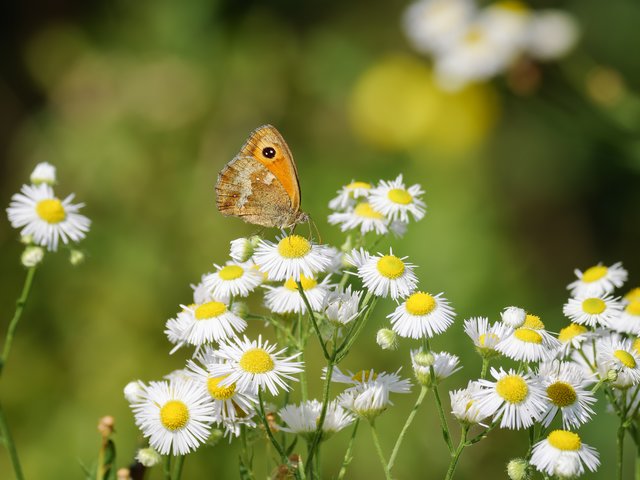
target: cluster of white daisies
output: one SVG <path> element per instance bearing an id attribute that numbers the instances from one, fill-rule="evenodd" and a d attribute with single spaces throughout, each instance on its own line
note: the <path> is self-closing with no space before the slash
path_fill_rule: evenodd
<path id="1" fill-rule="evenodd" d="M 28 246 L 22 256 L 22 263 L 29 268 L 38 264 L 43 259 L 44 249 L 55 252 L 61 242 L 65 244 L 76 243 L 84 238 L 89 229 L 91 221 L 86 217 L 78 213 L 84 204 L 73 204 L 74 193 L 61 200 L 55 195 L 53 187 L 56 182 L 56 170 L 53 165 L 44 162 L 37 165 L 30 176 L 30 184 L 22 186 L 20 193 L 14 194 L 7 210 L 9 221 L 14 228 L 20 229 L 21 241 Z M 76 263 L 81 261 L 81 253 L 77 251 L 72 251 L 71 262 Z"/>
<path id="2" fill-rule="evenodd" d="M 522 2 L 510 0 L 498 1 L 479 9 L 473 0 L 421 0 L 412 4 L 406 9 L 403 20 L 407 37 L 416 50 L 433 57 L 435 72 L 441 86 L 448 89 L 458 89 L 469 83 L 486 80 L 504 71 L 522 56 L 544 61 L 560 58 L 570 51 L 577 41 L 578 31 L 576 21 L 567 13 L 557 10 L 532 11 Z"/>

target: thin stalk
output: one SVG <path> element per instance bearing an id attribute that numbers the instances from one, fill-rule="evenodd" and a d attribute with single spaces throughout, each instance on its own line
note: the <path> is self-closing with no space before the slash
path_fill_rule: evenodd
<path id="1" fill-rule="evenodd" d="M 13 317 L 9 324 L 2 352 L 2 356 L 0 359 L 0 375 L 1 375 L 6 364 L 11 348 L 16 329 L 21 317 L 29 295 L 35 273 L 37 267 L 36 266 L 28 268 L 27 273 L 21 294 L 16 303 L 16 309 Z"/>
<path id="2" fill-rule="evenodd" d="M 311 468 L 313 458 L 319 446 L 322 436 L 322 430 L 326 416 L 329 400 L 330 385 L 334 367 L 333 358 L 331 358 L 328 362 L 324 387 L 321 413 L 318 422 L 309 453 L 309 457 L 307 461 L 308 468 Z"/>
<path id="3" fill-rule="evenodd" d="M 617 446 L 616 465 L 617 479 L 622 480 L 623 476 L 623 457 L 624 445 L 625 429 L 621 422 L 621 424 L 618 429 L 617 434 L 617 440 L 616 444 Z"/>
<path id="4" fill-rule="evenodd" d="M 459 458 L 462 452 L 467 445 L 466 441 L 469 428 L 466 424 L 462 426 L 462 430 L 460 440 L 458 445 L 455 451 L 451 453 L 451 458 L 450 463 L 444 480 L 450 480 L 452 479 L 459 460 Z"/>
<path id="5" fill-rule="evenodd" d="M 183 466 L 186 455 L 176 455 L 175 458 L 174 472 L 173 475 L 172 480 L 179 480 L 181 479 Z"/>
<path id="6" fill-rule="evenodd" d="M 371 419 L 370 423 L 372 435 L 377 454 L 379 458 L 383 468 L 386 480 L 391 480 L 391 477 L 387 462 L 382 451 L 382 450 L 375 426 L 375 421 Z"/>
<path id="7" fill-rule="evenodd" d="M 488 435 L 492 430 L 498 426 L 499 422 L 500 419 L 498 418 L 483 432 L 479 434 L 478 435 L 467 442 L 468 446 L 475 444 L 487 437 Z"/>
<path id="8" fill-rule="evenodd" d="M 446 418 L 437 386 L 437 380 L 433 364 L 429 368 L 430 372 L 431 384 L 440 421 L 443 437 L 450 453 L 454 451 L 450 433 L 447 420 Z M 428 338 L 425 338 L 423 342 L 423 350 L 426 352 L 431 352 L 430 344 Z"/>
<path id="9" fill-rule="evenodd" d="M 338 480 L 343 480 L 348 466 L 352 460 L 352 451 L 355 440 L 356 435 L 358 428 L 360 419 L 356 419 L 352 433 L 342 464 L 341 468 L 338 475 Z"/>
<path id="10" fill-rule="evenodd" d="M 10 431 L 4 411 L 0 404 L 0 431 L 9 454 L 13 468 L 15 476 L 17 480 L 24 480 L 24 478 L 21 466 L 13 438 Z"/>
<path id="11" fill-rule="evenodd" d="M 264 407 L 264 403 L 262 395 L 262 388 L 258 388 L 259 410 L 259 416 L 261 420 L 266 431 L 268 437 L 280 456 L 283 463 L 289 465 L 288 457 L 282 447 L 279 443 L 274 437 L 265 415 Z"/>
<path id="12" fill-rule="evenodd" d="M 481 374 L 480 379 L 486 379 L 486 377 L 490 361 L 488 358 L 484 357 L 483 356 Z"/>
<path id="13" fill-rule="evenodd" d="M 171 480 L 171 456 L 170 454 L 165 457 L 165 460 L 163 470 L 165 480 Z"/>
<path id="14" fill-rule="evenodd" d="M 640 429 L 636 428 L 634 438 L 636 446 L 635 469 L 635 474 L 634 479 L 636 480 L 640 480 Z"/>
<path id="15" fill-rule="evenodd" d="M 298 316 L 298 348 L 300 353 L 299 357 L 299 361 L 303 362 L 304 366 L 304 349 L 305 345 L 303 328 L 302 313 L 300 312 Z M 308 398 L 307 382 L 306 373 L 306 369 L 302 368 L 299 375 L 300 384 L 301 392 L 301 399 L 304 403 Z"/>
<path id="16" fill-rule="evenodd" d="M 417 412 L 423 401 L 429 389 L 425 386 L 422 386 L 420 393 L 406 421 L 396 442 L 391 455 L 388 466 L 389 471 L 391 471 L 398 453 L 401 445 L 407 432 L 409 427 L 413 421 Z"/>
<path id="17" fill-rule="evenodd" d="M 296 281 L 298 290 L 309 313 L 312 323 L 314 329 L 317 336 L 323 352 L 323 354 L 326 360 L 330 360 L 330 356 L 325 343 L 323 339 L 316 320 L 315 315 L 313 311 L 309 301 L 304 291 L 301 281 Z"/>

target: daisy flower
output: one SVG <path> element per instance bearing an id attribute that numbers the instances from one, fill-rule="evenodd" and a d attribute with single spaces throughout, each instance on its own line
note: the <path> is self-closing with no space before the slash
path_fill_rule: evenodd
<path id="1" fill-rule="evenodd" d="M 249 416 L 245 417 L 238 416 L 234 419 L 224 418 L 219 422 L 217 424 L 223 427 L 224 431 L 224 437 L 229 439 L 229 443 L 234 438 L 241 436 L 243 426 L 249 429 L 254 429 L 257 425 L 253 418 Z"/>
<path id="2" fill-rule="evenodd" d="M 286 348 L 276 351 L 276 345 L 269 345 L 268 341 L 263 342 L 261 336 L 256 340 L 251 341 L 245 336 L 243 340 L 236 338 L 222 344 L 215 355 L 226 361 L 222 363 L 209 365 L 209 373 L 217 377 L 226 377 L 218 384 L 222 387 L 236 383 L 238 389 L 255 393 L 260 389 L 267 389 L 272 395 L 277 395 L 279 387 L 285 390 L 291 389 L 285 380 L 298 381 L 293 375 L 303 370 L 303 362 L 293 360 L 301 354 L 299 353 L 283 358 L 282 353 L 286 351 Z"/>
<path id="3" fill-rule="evenodd" d="M 358 228 L 363 235 L 374 230 L 379 235 L 385 235 L 388 231 L 388 219 L 381 213 L 373 208 L 370 203 L 362 201 L 358 203 L 354 208 L 350 208 L 344 212 L 336 212 L 329 215 L 328 220 L 331 225 L 339 225 L 342 232 Z"/>
<path id="4" fill-rule="evenodd" d="M 392 403 L 389 398 L 389 390 L 385 385 L 378 383 L 365 383 L 348 389 L 338 396 L 337 401 L 339 405 L 352 412 L 359 417 L 369 420 L 373 420 L 387 409 Z"/>
<path id="5" fill-rule="evenodd" d="M 442 293 L 435 295 L 423 292 L 415 292 L 409 296 L 406 300 L 395 309 L 395 311 L 387 316 L 390 320 L 392 325 L 392 329 L 401 337 L 418 339 L 425 338 L 431 338 L 437 334 L 443 333 L 453 322 L 455 314 L 448 301 L 444 298 Z"/>
<path id="6" fill-rule="evenodd" d="M 526 312 L 524 309 L 517 307 L 511 306 L 506 308 L 501 314 L 501 318 L 502 322 L 510 327 L 514 328 L 518 328 L 522 326 L 526 320 Z"/>
<path id="7" fill-rule="evenodd" d="M 607 295 L 598 296 L 586 295 L 581 295 L 574 298 L 570 298 L 563 308 L 563 313 L 574 323 L 594 327 L 598 325 L 609 327 L 611 323 L 619 316 L 622 310 L 622 305 L 617 298 Z"/>
<path id="8" fill-rule="evenodd" d="M 580 436 L 576 433 L 564 430 L 554 430 L 543 440 L 534 445 L 530 462 L 538 470 L 552 476 L 556 476 L 562 479 L 570 479 L 583 474 L 586 468 L 594 473 L 600 464 L 596 450 L 588 445 L 582 443 Z"/>
<path id="9" fill-rule="evenodd" d="M 287 426 L 279 428 L 287 432 L 305 435 L 310 441 L 316 431 L 321 414 L 322 408 L 322 403 L 316 399 L 302 402 L 298 405 L 292 404 L 287 405 L 279 411 L 279 415 L 282 420 Z M 337 401 L 333 401 L 328 404 L 322 428 L 324 439 L 348 426 L 355 420 L 354 416 L 338 405 Z"/>
<path id="10" fill-rule="evenodd" d="M 177 314 L 175 319 L 174 317 L 166 321 L 164 333 L 167 335 L 168 340 L 176 346 L 169 353 L 173 353 L 187 343 L 187 336 L 190 331 L 189 329 L 193 322 L 192 321 L 191 316 L 186 313 L 186 307 L 184 307 L 182 311 Z M 191 307 L 195 307 L 195 303 L 189 306 Z"/>
<path id="11" fill-rule="evenodd" d="M 560 346 L 560 342 L 544 330 L 544 325 L 536 315 L 527 315 L 526 319 L 522 327 L 516 329 L 496 345 L 496 350 L 509 358 L 518 361 L 525 361 L 527 362 L 544 360 L 554 355 Z"/>
<path id="12" fill-rule="evenodd" d="M 383 384 L 388 391 L 396 393 L 409 393 L 411 385 L 410 380 L 402 379 L 399 375 L 400 369 L 394 373 L 382 372 L 375 372 L 373 369 L 369 370 L 362 370 L 355 373 L 348 370 L 346 374 L 341 371 L 338 367 L 335 367 L 332 376 L 332 381 L 338 383 L 345 383 L 354 386 L 361 386 L 367 384 L 374 383 Z M 326 367 L 323 371 L 323 379 L 326 378 Z"/>
<path id="13" fill-rule="evenodd" d="M 625 388 L 640 383 L 640 355 L 633 347 L 633 342 L 628 339 L 616 339 L 612 338 L 599 343 L 597 351 L 597 359 L 599 366 L 607 372 L 613 370 L 617 372 L 617 378 L 611 384 L 619 388 Z"/>
<path id="14" fill-rule="evenodd" d="M 410 353 L 414 374 L 417 380 L 423 385 L 430 386 L 435 383 L 437 384 L 462 368 L 459 364 L 459 357 L 447 352 L 425 352 L 421 349 L 412 349 Z M 433 367 L 435 382 L 432 381 L 431 374 L 431 367 Z"/>
<path id="15" fill-rule="evenodd" d="M 263 279 L 263 274 L 255 268 L 253 264 L 249 263 L 226 262 L 228 263 L 223 267 L 213 264 L 216 268 L 216 272 L 207 275 L 203 280 L 205 288 L 209 289 L 212 298 L 226 301 L 232 297 L 246 297 L 262 283 Z"/>
<path id="16" fill-rule="evenodd" d="M 213 412 L 217 422 L 223 419 L 235 420 L 237 416 L 246 417 L 253 413 L 258 400 L 256 395 L 249 392 L 238 389 L 235 383 L 228 385 L 222 386 L 221 383 L 227 376 L 217 376 L 211 373 L 212 366 L 223 363 L 222 359 L 216 357 L 210 353 L 204 356 L 199 358 L 199 363 L 189 360 L 187 363 L 187 368 L 192 374 L 195 381 L 205 393 L 205 395 L 210 397 L 214 407 Z"/>
<path id="17" fill-rule="evenodd" d="M 59 200 L 54 194 L 53 189 L 47 184 L 43 183 L 36 186 L 24 185 L 19 194 L 14 194 L 7 210 L 9 220 L 13 228 L 22 228 L 21 235 L 32 237 L 35 244 L 45 247 L 51 251 L 56 251 L 60 241 L 66 244 L 71 241 L 77 242 L 83 239 L 90 226 L 90 219 L 78 213 L 83 204 L 72 204 L 73 194 L 69 195 L 63 200 Z"/>
<path id="18" fill-rule="evenodd" d="M 512 329 L 506 324 L 501 322 L 497 322 L 492 325 L 489 324 L 488 318 L 484 317 L 473 317 L 464 321 L 464 331 L 470 337 L 473 342 L 477 352 L 484 358 L 489 358 L 500 355 L 496 348 L 500 341 L 512 334 Z"/>
<path id="19" fill-rule="evenodd" d="M 307 307 L 302 296 L 299 291 L 297 283 L 291 277 L 281 286 L 276 287 L 270 286 L 264 286 L 267 290 L 264 297 L 267 308 L 274 313 L 307 313 Z M 313 311 L 318 312 L 322 310 L 326 296 L 330 288 L 328 276 L 320 284 L 314 279 L 302 275 L 300 282 L 303 288 L 304 293 Z"/>
<path id="20" fill-rule="evenodd" d="M 179 321 L 182 327 L 182 336 L 185 342 L 195 346 L 200 346 L 206 343 L 219 342 L 235 336 L 239 333 L 243 332 L 247 326 L 246 321 L 230 311 L 225 303 L 217 301 L 210 301 L 210 302 L 188 306 L 183 306 L 184 310 L 178 314 Z"/>
<path id="21" fill-rule="evenodd" d="M 627 304 L 636 301 L 640 301 L 640 287 L 637 287 L 630 290 L 630 291 L 625 294 L 622 300 L 624 304 Z"/>
<path id="22" fill-rule="evenodd" d="M 618 318 L 610 322 L 609 326 L 616 331 L 633 335 L 640 335 L 640 300 L 633 300 L 625 305 Z"/>
<path id="23" fill-rule="evenodd" d="M 577 278 L 574 282 L 570 283 L 567 288 L 571 291 L 571 296 L 598 296 L 611 293 L 614 289 L 622 286 L 627 279 L 628 273 L 622 266 L 622 262 L 618 262 L 609 267 L 600 264 L 591 267 L 583 272 L 577 269 L 574 272 Z"/>
<path id="24" fill-rule="evenodd" d="M 530 373 L 520 374 L 511 368 L 507 373 L 502 368 L 498 371 L 491 367 L 491 375 L 495 378 L 495 382 L 483 379 L 477 381 L 481 389 L 473 395 L 481 414 L 485 416 L 493 416 L 494 420 L 500 419 L 500 428 L 516 429 L 527 428 L 539 420 L 546 409 L 543 389 Z"/>
<path id="25" fill-rule="evenodd" d="M 210 430 L 210 425 L 214 419 L 212 402 L 204 395 L 201 388 L 194 382 L 164 382 L 152 382 L 146 389 L 144 398 L 132 405 L 137 424 L 145 437 L 149 438 L 150 446 L 162 454 L 184 455 L 196 449 L 207 440 Z"/>
<path id="26" fill-rule="evenodd" d="M 291 235 L 279 238 L 278 243 L 261 240 L 254 253 L 253 260 L 259 267 L 260 271 L 265 272 L 270 280 L 286 280 L 292 276 L 295 281 L 300 280 L 302 274 L 311 278 L 317 273 L 325 271 L 333 262 L 330 254 L 325 247 L 311 243 L 310 241 L 299 235 Z"/>
<path id="27" fill-rule="evenodd" d="M 546 390 L 547 406 L 541 422 L 545 427 L 549 426 L 559 411 L 561 411 L 563 428 L 576 428 L 589 421 L 594 413 L 591 407 L 596 400 L 590 392 L 584 388 L 584 378 L 583 371 L 577 364 L 555 361 L 540 364 L 538 375 L 541 386 Z"/>
<path id="28" fill-rule="evenodd" d="M 527 35 L 526 48 L 527 52 L 533 57 L 542 60 L 551 60 L 559 58 L 565 55 L 573 48 L 577 41 L 579 36 L 579 29 L 576 21 L 571 15 L 559 10 L 550 9 L 546 10 L 536 11 L 529 23 Z"/>
<path id="29" fill-rule="evenodd" d="M 379 185 L 370 192 L 369 201 L 374 210 L 382 214 L 392 220 L 400 220 L 404 222 L 409 222 L 409 212 L 414 220 L 418 221 L 424 217 L 426 209 L 425 203 L 419 197 L 425 193 L 418 184 L 413 185 L 407 189 L 404 185 L 402 175 L 399 175 L 394 181 L 380 181 Z"/>
<path id="30" fill-rule="evenodd" d="M 357 199 L 367 197 L 372 187 L 370 183 L 359 181 L 353 181 L 339 190 L 338 191 L 338 196 L 333 199 L 329 202 L 329 208 L 333 210 L 344 210 L 351 206 L 355 205 Z"/>
<path id="31" fill-rule="evenodd" d="M 43 183 L 52 186 L 56 183 L 56 167 L 46 162 L 41 163 L 37 164 L 30 176 L 30 180 L 33 185 L 38 185 Z"/>
<path id="32" fill-rule="evenodd" d="M 451 413 L 461 422 L 469 424 L 469 425 L 478 424 L 486 417 L 479 409 L 475 397 L 481 388 L 477 382 L 469 381 L 467 387 L 464 389 L 454 390 L 449 392 L 452 411 Z"/>
<path id="33" fill-rule="evenodd" d="M 561 329 L 558 335 L 558 339 L 561 344 L 561 354 L 563 357 L 568 355 L 571 350 L 579 349 L 581 345 L 588 337 L 589 330 L 584 326 L 572 323 L 569 325 Z"/>
<path id="34" fill-rule="evenodd" d="M 359 306 L 362 295 L 362 292 L 357 290 L 351 292 L 351 284 L 345 289 L 339 287 L 329 290 L 324 300 L 324 314 L 328 321 L 335 326 L 340 327 L 346 325 L 355 319 L 360 314 Z"/>
<path id="35" fill-rule="evenodd" d="M 205 279 L 210 273 L 202 275 L 201 280 L 197 285 L 192 284 L 190 285 L 193 291 L 193 300 L 195 304 L 199 304 L 206 303 L 215 299 L 212 295 L 210 290 L 205 283 Z"/>
<path id="36" fill-rule="evenodd" d="M 396 257 L 391 250 L 388 255 L 379 254 L 374 256 L 369 254 L 363 255 L 363 258 L 353 258 L 353 251 L 346 259 L 355 266 L 357 262 L 364 262 L 358 267 L 357 276 L 361 278 L 365 287 L 375 295 L 381 297 L 389 296 L 394 300 L 400 297 L 408 296 L 414 289 L 417 283 L 417 278 L 413 272 L 414 266 L 403 261 L 408 257 Z"/>

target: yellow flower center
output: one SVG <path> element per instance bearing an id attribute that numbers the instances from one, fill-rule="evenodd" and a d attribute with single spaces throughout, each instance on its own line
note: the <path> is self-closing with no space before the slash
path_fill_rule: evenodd
<path id="1" fill-rule="evenodd" d="M 350 190 L 359 189 L 371 189 L 371 184 L 367 183 L 368 182 L 355 181 L 346 186 L 346 189 Z"/>
<path id="2" fill-rule="evenodd" d="M 519 404 L 527 398 L 528 392 L 528 387 L 525 381 L 521 376 L 515 375 L 507 375 L 498 381 L 496 385 L 496 391 L 500 397 L 501 397 L 506 401 L 513 404 Z"/>
<path id="3" fill-rule="evenodd" d="M 633 343 L 633 348 L 636 352 L 636 353 L 640 354 L 640 338 L 636 338 Z"/>
<path id="4" fill-rule="evenodd" d="M 574 404 L 577 398 L 577 395 L 574 389 L 569 383 L 558 381 L 553 383 L 547 387 L 547 396 L 556 406 L 562 408 Z"/>
<path id="5" fill-rule="evenodd" d="M 630 302 L 639 301 L 640 301 L 640 287 L 636 287 L 628 292 L 624 297 L 624 299 Z"/>
<path id="6" fill-rule="evenodd" d="M 624 350 L 616 350 L 613 354 L 625 367 L 632 368 L 636 368 L 636 362 L 632 354 Z"/>
<path id="7" fill-rule="evenodd" d="M 242 369 L 248 373 L 259 374 L 265 373 L 274 369 L 274 362 L 270 355 L 264 350 L 260 348 L 254 348 L 245 352 L 240 359 L 239 364 Z"/>
<path id="8" fill-rule="evenodd" d="M 606 303 L 602 300 L 598 298 L 586 298 L 582 303 L 582 310 L 586 313 L 592 315 L 596 315 L 600 314 L 605 311 L 606 307 Z"/>
<path id="9" fill-rule="evenodd" d="M 226 305 L 220 302 L 212 301 L 199 305 L 195 310 L 195 316 L 197 320 L 203 320 L 213 318 L 218 316 L 224 313 L 227 309 Z"/>
<path id="10" fill-rule="evenodd" d="M 396 189 L 398 188 L 389 190 L 387 195 L 388 199 L 397 204 L 406 205 L 412 203 L 413 199 L 412 195 L 407 191 L 403 189 Z"/>
<path id="11" fill-rule="evenodd" d="M 500 8 L 507 11 L 515 13 L 525 13 L 529 11 L 527 5 L 522 2 L 514 0 L 507 0 L 496 3 L 496 7 Z"/>
<path id="12" fill-rule="evenodd" d="M 405 265 L 402 260 L 397 257 L 393 255 L 385 255 L 378 260 L 377 265 L 378 272 L 383 276 L 389 279 L 394 279 L 398 278 L 402 276 L 405 270 Z"/>
<path id="13" fill-rule="evenodd" d="M 488 340 L 489 341 L 495 345 L 501 339 L 494 333 L 488 333 L 479 335 L 478 340 L 479 345 L 483 347 L 486 346 Z"/>
<path id="14" fill-rule="evenodd" d="M 581 325 L 571 323 L 570 325 L 560 330 L 558 338 L 562 343 L 567 343 L 575 337 L 579 335 L 587 332 L 587 328 Z"/>
<path id="15" fill-rule="evenodd" d="M 218 272 L 219 276 L 222 280 L 234 280 L 239 278 L 243 276 L 244 272 L 243 268 L 239 266 L 235 265 L 227 265 Z"/>
<path id="16" fill-rule="evenodd" d="M 478 43 L 482 41 L 484 37 L 484 35 L 480 29 L 476 28 L 470 28 L 465 35 L 464 38 L 465 43 L 469 44 L 473 44 Z"/>
<path id="17" fill-rule="evenodd" d="M 375 380 L 378 376 L 378 374 L 369 370 L 365 371 L 364 370 L 357 372 L 351 377 L 354 381 L 361 382 L 367 382 L 371 380 Z"/>
<path id="18" fill-rule="evenodd" d="M 183 428 L 189 420 L 189 410 L 185 403 L 179 400 L 170 400 L 164 404 L 160 410 L 160 420 L 163 426 L 167 429 L 173 431 Z"/>
<path id="19" fill-rule="evenodd" d="M 590 283 L 598 280 L 605 276 L 608 272 L 608 268 L 605 266 L 600 265 L 591 267 L 584 272 L 582 276 L 582 282 Z"/>
<path id="20" fill-rule="evenodd" d="M 422 292 L 416 292 L 409 297 L 406 302 L 405 307 L 408 313 L 412 315 L 421 316 L 431 313 L 437 306 L 435 299 L 432 295 Z"/>
<path id="21" fill-rule="evenodd" d="M 536 330 L 541 330 L 545 328 L 545 327 L 544 323 L 540 320 L 540 317 L 535 315 L 527 314 L 526 317 L 523 327 L 524 327 Z"/>
<path id="22" fill-rule="evenodd" d="M 66 218 L 66 213 L 62 204 L 59 199 L 53 198 L 55 199 L 46 199 L 41 201 L 36 204 L 36 212 L 41 219 L 51 224 L 59 223 Z"/>
<path id="23" fill-rule="evenodd" d="M 311 249 L 311 245 L 309 241 L 298 235 L 291 235 L 280 240 L 278 247 L 278 251 L 281 256 L 285 258 L 299 258 L 303 257 L 309 253 Z"/>
<path id="24" fill-rule="evenodd" d="M 466 405 L 465 408 L 465 412 L 469 411 L 469 410 L 472 406 L 474 402 L 473 400 L 469 400 Z"/>
<path id="25" fill-rule="evenodd" d="M 309 278 L 301 274 L 300 284 L 301 283 L 304 291 L 313 289 L 317 285 L 317 281 L 312 278 Z M 298 290 L 297 282 L 292 279 L 294 278 L 289 278 L 284 285 L 287 289 L 292 290 Z"/>
<path id="26" fill-rule="evenodd" d="M 559 430 L 555 430 L 550 433 L 547 438 L 548 442 L 554 447 L 560 450 L 567 451 L 575 451 L 580 449 L 581 445 L 581 440 L 578 434 L 569 431 Z"/>
<path id="27" fill-rule="evenodd" d="M 635 316 L 640 316 L 640 300 L 634 300 L 625 307 L 625 311 L 629 314 Z"/>
<path id="28" fill-rule="evenodd" d="M 361 217 L 376 219 L 381 219 L 385 216 L 373 209 L 369 203 L 365 202 L 361 202 L 355 207 L 354 212 L 357 215 Z"/>
<path id="29" fill-rule="evenodd" d="M 212 398 L 216 400 L 227 400 L 232 398 L 235 393 L 236 387 L 235 383 L 225 386 L 219 386 L 219 383 L 227 377 L 227 375 L 219 377 L 210 377 L 207 382 L 207 388 Z"/>
<path id="30" fill-rule="evenodd" d="M 532 329 L 522 327 L 515 330 L 514 335 L 516 338 L 526 343 L 541 344 L 543 339 L 541 335 L 536 331 Z"/>

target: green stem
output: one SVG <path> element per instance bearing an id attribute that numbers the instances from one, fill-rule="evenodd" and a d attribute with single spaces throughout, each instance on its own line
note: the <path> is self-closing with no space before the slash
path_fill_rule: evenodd
<path id="1" fill-rule="evenodd" d="M 616 467 L 617 475 L 617 479 L 622 480 L 623 476 L 623 457 L 624 445 L 625 429 L 622 424 L 618 427 L 617 436 L 617 454 L 616 458 L 617 462 L 617 469 Z"/>
<path id="2" fill-rule="evenodd" d="M 453 446 L 449 429 L 448 425 L 438 390 L 437 385 L 435 385 L 435 373 L 431 365 L 432 388 L 434 395 L 439 417 L 442 430 L 442 434 L 450 452 L 453 452 Z"/>
<path id="3" fill-rule="evenodd" d="M 323 352 L 323 354 L 326 360 L 330 360 L 330 356 L 325 343 L 323 339 L 316 320 L 315 315 L 312 309 L 309 301 L 304 291 L 304 289 L 300 280 L 296 281 L 298 290 L 309 313 L 312 323 L 314 329 L 317 336 Z"/>
<path id="4" fill-rule="evenodd" d="M 282 447 L 279 443 L 274 437 L 265 415 L 264 407 L 264 403 L 262 395 L 262 389 L 260 386 L 258 390 L 259 408 L 259 416 L 262 422 L 268 437 L 273 445 L 276 449 L 281 458 L 282 463 L 289 465 L 288 457 Z"/>
<path id="5" fill-rule="evenodd" d="M 422 386 L 420 393 L 408 417 L 396 442 L 391 455 L 388 466 L 389 471 L 391 471 L 393 467 L 396 458 L 406 433 L 409 427 L 413 421 L 417 412 L 423 401 L 429 389 L 425 386 Z"/>
<path id="6" fill-rule="evenodd" d="M 174 472 L 172 478 L 172 480 L 179 480 L 181 479 L 183 466 L 186 455 L 176 455 L 175 458 Z"/>
<path id="7" fill-rule="evenodd" d="M 163 471 L 165 479 L 166 480 L 171 480 L 171 456 L 170 454 L 166 456 Z"/>
<path id="8" fill-rule="evenodd" d="M 305 342 L 304 337 L 302 317 L 302 312 L 298 316 L 298 346 L 300 354 L 299 359 L 304 364 L 304 352 Z M 307 382 L 306 373 L 306 369 L 302 368 L 299 376 L 301 392 L 301 399 L 304 403 L 308 398 Z"/>
<path id="9" fill-rule="evenodd" d="M 390 472 L 388 466 L 388 464 L 384 456 L 377 433 L 375 426 L 375 421 L 371 419 L 370 423 L 372 435 L 374 443 L 376 450 L 384 471 L 386 480 L 391 480 Z"/>
<path id="10" fill-rule="evenodd" d="M 486 379 L 486 377 L 490 361 L 488 358 L 484 357 L 483 356 L 481 374 L 480 379 Z"/>
<path id="11" fill-rule="evenodd" d="M 352 433 L 342 464 L 340 471 L 339 470 L 338 480 L 343 480 L 348 466 L 352 460 L 352 451 L 355 440 L 356 435 L 358 428 L 360 419 L 356 419 Z"/>
<path id="12" fill-rule="evenodd" d="M 330 385 L 335 364 L 333 358 L 330 358 L 327 368 L 323 394 L 322 407 L 321 413 L 318 422 L 311 446 L 309 450 L 309 457 L 307 460 L 307 468 L 311 468 L 313 458 L 319 446 L 322 436 L 323 431 L 322 430 L 326 416 L 327 409 L 328 409 Z"/>
<path id="13" fill-rule="evenodd" d="M 2 352 L 2 356 L 0 359 L 0 375 L 1 375 L 6 364 L 11 348 L 15 331 L 23 312 L 31 287 L 37 266 L 28 268 L 25 280 L 21 294 L 16 303 L 16 309 L 7 331 Z"/>
<path id="14" fill-rule="evenodd" d="M 488 435 L 492 430 L 498 426 L 500 418 L 494 420 L 492 424 L 483 432 L 479 434 L 478 435 L 467 442 L 468 446 L 475 444 L 487 437 Z"/>
<path id="15" fill-rule="evenodd" d="M 636 424 L 634 439 L 636 446 L 635 469 L 635 477 L 634 475 L 635 480 L 640 480 L 640 429 L 638 429 Z"/>
<path id="16" fill-rule="evenodd" d="M 336 363 L 339 363 L 348 353 L 366 324 L 369 317 L 374 310 L 379 297 L 373 297 L 373 299 L 362 317 L 356 320 L 357 324 L 350 330 L 340 346 L 338 347 L 337 352 Z M 366 294 L 363 304 L 367 305 L 368 300 L 372 297 L 370 293 Z"/>
<path id="17" fill-rule="evenodd" d="M 462 426 L 462 430 L 460 440 L 455 452 L 452 452 L 451 457 L 450 463 L 444 480 L 450 480 L 452 479 L 459 460 L 459 458 L 462 452 L 467 445 L 466 442 L 469 426 L 465 424 Z"/>
<path id="18" fill-rule="evenodd" d="M 13 468 L 15 476 L 17 480 L 23 480 L 24 478 L 17 452 L 2 406 L 0 404 L 0 431 L 9 454 Z"/>

